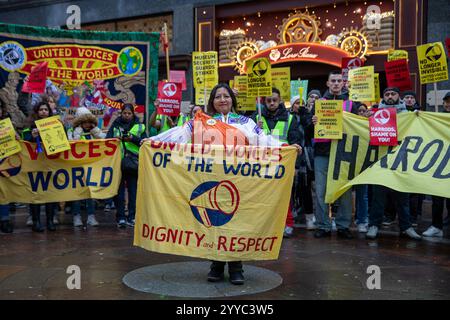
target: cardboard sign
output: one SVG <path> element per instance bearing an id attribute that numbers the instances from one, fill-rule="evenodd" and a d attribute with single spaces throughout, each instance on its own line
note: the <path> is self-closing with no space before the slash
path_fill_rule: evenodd
<path id="1" fill-rule="evenodd" d="M 380 94 L 380 86 L 379 77 L 379 73 L 374 73 L 374 90 L 375 100 L 373 100 L 377 103 L 379 103 L 381 99 Z"/>
<path id="2" fill-rule="evenodd" d="M 272 68 L 271 72 L 272 80 L 272 87 L 274 87 L 280 90 L 281 97 L 280 97 L 282 101 L 287 102 L 291 101 L 290 100 L 291 95 L 290 86 L 290 67 L 286 67 L 282 68 Z"/>
<path id="3" fill-rule="evenodd" d="M 170 70 L 169 73 L 169 80 L 170 82 L 179 83 L 181 84 L 181 90 L 184 91 L 187 89 L 186 84 L 186 74 L 184 70 L 179 70 L 181 71 L 175 70 Z"/>
<path id="4" fill-rule="evenodd" d="M 358 68 L 364 66 L 364 61 L 362 60 L 358 57 L 344 57 L 346 58 L 342 58 L 341 65 L 343 80 L 348 82 L 348 78 L 349 70 Z"/>
<path id="5" fill-rule="evenodd" d="M 272 96 L 272 87 L 271 66 L 269 60 L 266 58 L 257 58 L 259 59 L 247 60 L 245 61 L 247 73 L 248 82 L 247 87 L 247 96 L 249 97 Z"/>
<path id="6" fill-rule="evenodd" d="M 350 100 L 357 101 L 375 101 L 374 91 L 375 93 L 374 84 L 374 66 L 367 66 L 365 67 L 361 67 L 349 70 L 349 94 Z"/>
<path id="7" fill-rule="evenodd" d="M 195 88 L 195 104 L 198 105 L 203 106 L 207 104 L 211 93 L 212 92 L 212 88 Z"/>
<path id="8" fill-rule="evenodd" d="M 159 81 L 158 84 L 158 94 L 157 98 L 159 99 L 160 103 L 158 107 L 157 114 L 165 115 L 170 116 L 177 116 L 180 114 L 181 108 L 182 92 L 180 83 Z"/>
<path id="9" fill-rule="evenodd" d="M 254 97 L 248 97 L 247 94 L 247 76 L 235 76 L 234 79 L 233 84 L 234 82 L 234 87 L 238 92 L 238 94 L 236 98 L 238 104 L 237 111 L 255 111 L 256 107 L 256 102 Z"/>
<path id="10" fill-rule="evenodd" d="M 48 68 L 48 62 L 44 61 L 33 67 L 32 66 L 31 72 L 27 79 L 24 83 L 22 89 L 23 92 L 32 93 L 39 93 L 41 94 L 45 92 L 47 76 Z"/>
<path id="11" fill-rule="evenodd" d="M 0 121 L 0 162 L 5 158 L 15 154 L 21 151 L 20 143 L 16 140 L 16 136 L 15 132 L 14 127 L 9 117 L 5 119 Z"/>
<path id="12" fill-rule="evenodd" d="M 398 134 L 397 125 L 396 108 L 385 108 L 377 110 L 369 119 L 370 141 L 370 145 L 395 146 L 399 145 L 397 140 Z"/>
<path id="13" fill-rule="evenodd" d="M 387 56 L 388 61 L 392 61 L 405 59 L 408 60 L 408 52 L 404 50 L 394 50 L 390 49 L 388 53 L 388 58 Z"/>
<path id="14" fill-rule="evenodd" d="M 402 60 L 397 60 L 385 62 L 385 66 L 386 76 L 388 87 L 396 87 L 400 89 L 400 91 L 412 90 L 412 83 L 409 72 L 408 63 L 406 59 L 400 59 Z"/>
<path id="15" fill-rule="evenodd" d="M 299 95 L 300 91 L 300 88 L 303 88 L 303 93 L 301 96 L 302 100 L 306 103 L 307 99 L 308 87 L 308 80 L 295 80 L 291 81 L 291 97 L 296 96 L 294 95 Z"/>
<path id="16" fill-rule="evenodd" d="M 343 101 L 341 100 L 316 100 L 315 105 L 315 115 L 317 116 L 318 120 L 317 124 L 314 127 L 314 138 L 321 139 L 342 139 L 343 129 L 343 107 L 342 109 Z"/>
<path id="17" fill-rule="evenodd" d="M 218 55 L 216 51 L 210 51 L 206 52 L 193 52 L 192 56 L 193 76 L 194 88 L 213 88 L 218 82 Z"/>
<path id="18" fill-rule="evenodd" d="M 42 140 L 47 155 L 51 155 L 57 153 L 68 150 L 70 150 L 70 145 L 67 138 L 63 125 L 60 120 L 58 116 L 55 116 L 35 121 L 36 126 L 39 131 L 39 134 Z"/>
<path id="19" fill-rule="evenodd" d="M 445 54 L 443 44 L 440 42 L 436 42 L 423 45 L 417 46 L 417 51 L 418 61 L 420 76 L 420 83 L 423 84 L 433 83 L 448 80 L 448 71 L 447 58 Z"/>

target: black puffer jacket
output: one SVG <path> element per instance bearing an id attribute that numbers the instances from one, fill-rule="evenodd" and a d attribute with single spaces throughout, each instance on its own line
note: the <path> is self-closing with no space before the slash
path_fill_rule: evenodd
<path id="1" fill-rule="evenodd" d="M 124 120 L 121 116 L 114 120 L 114 121 L 109 129 L 107 133 L 106 138 L 121 138 L 122 134 L 126 132 L 127 134 L 135 124 L 139 124 L 140 123 L 139 119 L 136 115 L 133 120 L 129 122 L 124 121 Z M 132 136 L 132 140 L 131 142 L 138 146 L 140 146 L 140 144 L 141 140 L 147 137 L 145 131 L 141 134 L 140 138 L 133 135 Z M 114 136 L 114 128 L 116 128 L 121 132 L 121 136 L 120 137 Z"/>

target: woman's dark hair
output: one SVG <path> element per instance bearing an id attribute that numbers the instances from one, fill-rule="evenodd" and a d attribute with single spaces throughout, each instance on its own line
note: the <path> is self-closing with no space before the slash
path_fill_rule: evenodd
<path id="1" fill-rule="evenodd" d="M 34 106 L 33 111 L 33 116 L 34 120 L 38 120 L 38 112 L 40 108 L 40 107 L 45 105 L 49 111 L 49 117 L 54 115 L 52 110 L 46 101 L 42 101 L 40 102 Z"/>
<path id="2" fill-rule="evenodd" d="M 216 94 L 217 90 L 221 88 L 225 88 L 228 92 L 232 100 L 232 105 L 231 110 L 232 112 L 236 112 L 237 106 L 237 101 L 235 96 L 232 90 L 227 83 L 220 83 L 214 87 L 211 92 L 208 103 L 207 108 L 208 114 L 211 115 L 218 113 L 214 106 L 214 101 Z"/>
<path id="3" fill-rule="evenodd" d="M 129 109 L 133 114 L 134 116 L 135 112 L 135 109 L 133 105 L 134 104 L 126 103 L 121 107 L 121 109 L 122 113 L 125 109 Z"/>

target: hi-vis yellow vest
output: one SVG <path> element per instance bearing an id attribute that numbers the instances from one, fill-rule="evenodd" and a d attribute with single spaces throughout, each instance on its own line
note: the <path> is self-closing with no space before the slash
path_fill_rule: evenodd
<path id="1" fill-rule="evenodd" d="M 288 131 L 292 122 L 293 118 L 294 117 L 290 114 L 287 122 L 285 121 L 277 121 L 277 122 L 271 133 L 266 120 L 265 117 L 262 117 L 263 125 L 263 130 L 266 135 L 271 135 L 279 140 L 284 143 L 288 143 Z M 259 116 L 256 117 L 259 119 Z"/>
<path id="2" fill-rule="evenodd" d="M 145 130 L 145 125 L 141 124 L 136 124 L 130 129 L 129 133 L 137 137 L 140 137 Z M 139 151 L 139 146 L 131 142 L 125 142 L 123 143 L 126 149 L 131 153 L 138 155 Z M 114 133 L 114 137 L 118 137 L 120 138 L 122 136 L 120 131 L 116 126 L 113 130 Z M 122 158 L 124 155 L 124 150 L 122 150 Z"/>
<path id="3" fill-rule="evenodd" d="M 157 115 L 156 118 L 157 121 L 158 119 L 161 123 L 160 130 L 159 129 L 158 134 L 167 131 L 171 128 L 167 120 L 167 116 L 163 115 Z"/>
<path id="4" fill-rule="evenodd" d="M 182 115 L 180 114 L 177 124 L 178 128 L 179 127 L 183 126 L 186 122 L 190 120 L 190 116 L 188 115 Z"/>

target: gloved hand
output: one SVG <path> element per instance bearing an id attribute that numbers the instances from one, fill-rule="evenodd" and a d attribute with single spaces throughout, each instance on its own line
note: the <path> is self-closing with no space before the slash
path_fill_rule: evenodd
<path id="1" fill-rule="evenodd" d="M 81 140 L 81 139 L 83 132 L 83 128 L 82 130 L 81 126 L 76 127 L 73 131 L 73 140 Z"/>

